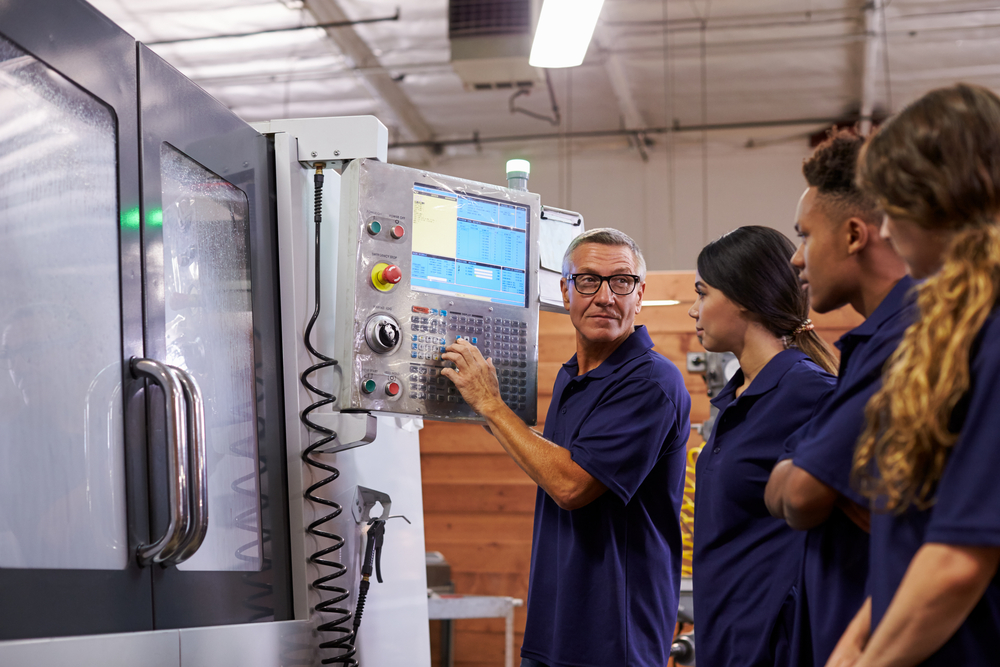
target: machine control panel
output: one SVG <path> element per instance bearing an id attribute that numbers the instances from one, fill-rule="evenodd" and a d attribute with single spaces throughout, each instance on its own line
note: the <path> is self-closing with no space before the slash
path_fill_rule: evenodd
<path id="1" fill-rule="evenodd" d="M 342 178 L 341 247 L 357 247 L 357 261 L 339 263 L 338 290 L 346 307 L 338 316 L 338 354 L 343 370 L 342 409 L 379 410 L 453 421 L 480 421 L 441 370 L 450 365 L 440 356 L 456 339 L 465 338 L 495 363 L 503 401 L 528 423 L 537 422 L 537 335 L 538 325 L 537 238 L 540 207 L 537 195 L 369 160 L 357 160 L 346 169 Z"/>

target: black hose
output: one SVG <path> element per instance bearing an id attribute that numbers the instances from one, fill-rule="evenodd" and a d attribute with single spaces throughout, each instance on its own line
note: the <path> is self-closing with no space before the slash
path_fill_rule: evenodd
<path id="1" fill-rule="evenodd" d="M 320 650 L 341 650 L 339 655 L 322 658 L 321 664 L 339 664 L 356 667 L 354 640 L 356 634 L 345 625 L 351 621 L 352 613 L 340 604 L 351 596 L 349 590 L 333 583 L 337 579 L 347 574 L 346 566 L 327 557 L 343 548 L 345 544 L 344 538 L 321 527 L 337 518 L 344 511 L 340 504 L 316 494 L 320 490 L 340 477 L 339 469 L 320 460 L 317 455 L 323 453 L 322 448 L 337 438 L 336 432 L 311 420 L 308 416 L 315 410 L 334 403 L 337 397 L 311 383 L 308 377 L 321 369 L 336 366 L 338 362 L 315 349 L 310 340 L 313 327 L 319 316 L 321 287 L 320 270 L 321 265 L 320 236 L 322 217 L 322 196 L 323 178 L 322 167 L 317 165 L 314 177 L 315 267 L 315 301 L 314 312 L 304 332 L 304 343 L 308 351 L 320 361 L 306 369 L 300 376 L 301 385 L 321 398 L 303 410 L 300 417 L 303 424 L 311 431 L 321 435 L 320 439 L 310 445 L 303 451 L 302 458 L 307 465 L 330 474 L 308 487 L 304 495 L 308 500 L 328 508 L 330 512 L 309 524 L 306 533 L 330 540 L 333 544 L 310 555 L 308 560 L 321 568 L 333 569 L 330 573 L 319 577 L 312 582 L 313 589 L 333 594 L 318 603 L 315 608 L 317 613 L 335 614 L 334 618 L 318 626 L 319 633 L 334 633 L 338 635 L 319 644 Z"/>

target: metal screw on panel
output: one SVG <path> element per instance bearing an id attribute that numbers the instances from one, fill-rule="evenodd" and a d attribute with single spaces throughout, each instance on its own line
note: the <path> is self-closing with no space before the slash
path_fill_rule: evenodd
<path id="1" fill-rule="evenodd" d="M 334 154 L 335 156 L 339 156 L 340 155 L 340 151 L 338 150 L 334 150 Z"/>
<path id="2" fill-rule="evenodd" d="M 493 312 L 494 310 L 494 308 L 492 307 L 490 307 L 488 308 L 489 312 Z"/>
<path id="3" fill-rule="evenodd" d="M 311 157 L 315 158 L 319 154 L 315 151 L 311 152 Z"/>

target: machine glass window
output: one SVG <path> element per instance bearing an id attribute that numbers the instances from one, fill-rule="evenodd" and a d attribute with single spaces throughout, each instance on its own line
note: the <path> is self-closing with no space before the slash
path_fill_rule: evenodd
<path id="1" fill-rule="evenodd" d="M 411 285 L 415 291 L 441 294 L 527 307 L 526 273 L 530 214 L 528 207 L 503 200 L 462 194 L 416 183 L 413 188 L 413 227 Z"/>
<path id="2" fill-rule="evenodd" d="M 185 369 L 199 385 L 205 402 L 206 444 L 208 459 L 209 515 L 208 532 L 200 549 L 188 560 L 177 567 L 182 570 L 260 570 L 261 550 L 257 477 L 258 467 L 256 404 L 249 242 L 249 204 L 245 193 L 165 142 L 160 150 L 164 263 L 164 287 L 167 363 Z"/>
<path id="3" fill-rule="evenodd" d="M 122 406 L 122 364 L 119 225 L 138 225 L 138 211 L 118 211 L 116 120 L 105 105 L 26 52 L 0 37 L 0 369 L 0 504 L 0 568 L 23 568 L 120 570 L 126 567 L 129 555 L 126 527 Z"/>

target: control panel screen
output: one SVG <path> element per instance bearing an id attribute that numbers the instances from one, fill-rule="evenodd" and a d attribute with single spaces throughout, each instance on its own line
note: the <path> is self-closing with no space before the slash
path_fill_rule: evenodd
<path id="1" fill-rule="evenodd" d="M 497 199 L 462 194 L 416 183 L 413 188 L 411 288 L 416 291 L 456 296 L 524 307 L 528 306 L 526 276 L 529 229 L 529 210 L 527 206 Z"/>

